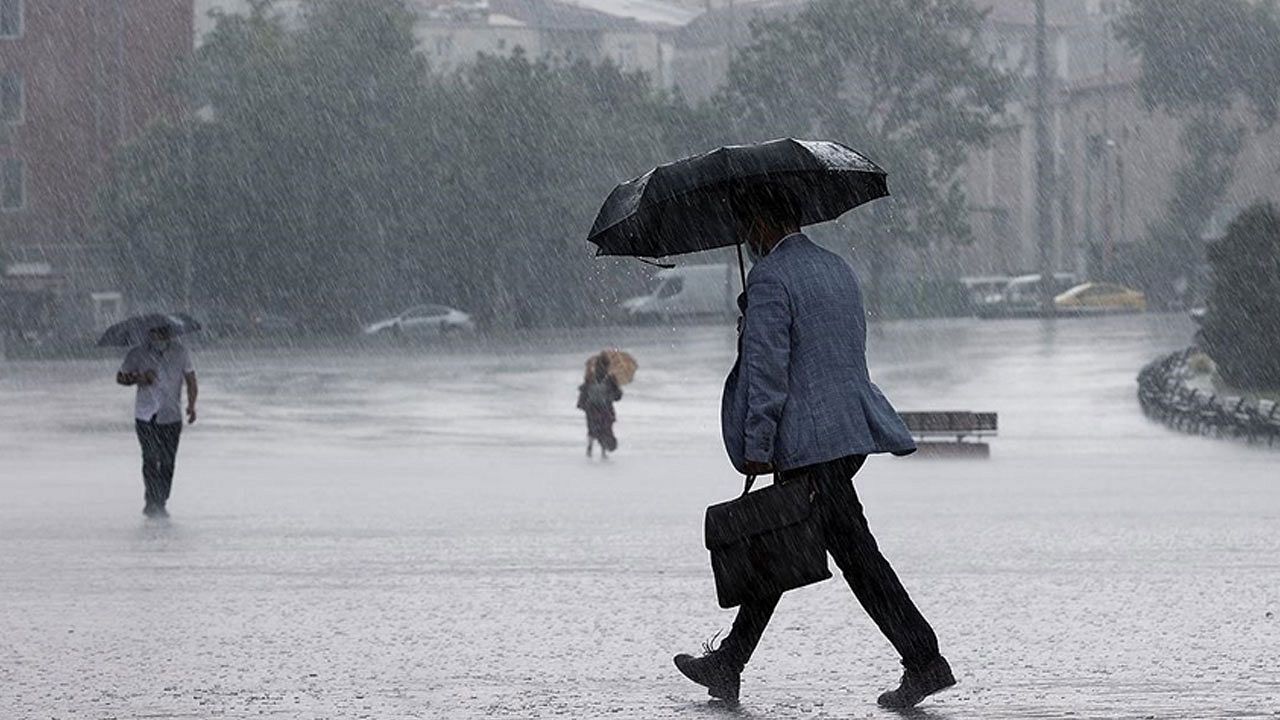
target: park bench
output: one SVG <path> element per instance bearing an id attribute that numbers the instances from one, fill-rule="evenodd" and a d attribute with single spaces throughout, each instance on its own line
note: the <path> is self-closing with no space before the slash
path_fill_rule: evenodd
<path id="1" fill-rule="evenodd" d="M 981 439 L 997 435 L 998 429 L 997 412 L 947 411 L 915 411 L 900 413 L 909 431 L 916 440 L 919 454 L 925 456 L 938 456 L 989 457 L 990 447 Z"/>

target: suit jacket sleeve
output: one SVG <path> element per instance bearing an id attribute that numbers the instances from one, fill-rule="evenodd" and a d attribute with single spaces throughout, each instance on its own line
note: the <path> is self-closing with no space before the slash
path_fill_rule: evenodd
<path id="1" fill-rule="evenodd" d="M 773 463 L 776 434 L 788 394 L 790 349 L 791 311 L 788 294 L 780 280 L 765 276 L 748 285 L 748 307 L 744 320 L 742 358 L 742 370 L 747 389 L 745 432 L 745 457 L 750 462 Z"/>

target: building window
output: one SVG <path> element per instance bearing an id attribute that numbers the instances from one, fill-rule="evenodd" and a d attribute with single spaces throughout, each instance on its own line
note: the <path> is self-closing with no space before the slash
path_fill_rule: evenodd
<path id="1" fill-rule="evenodd" d="M 0 159 L 0 211 L 10 211 L 23 209 L 26 203 L 25 190 L 25 171 L 22 159 L 12 158 Z"/>
<path id="2" fill-rule="evenodd" d="M 22 75 L 15 72 L 0 72 L 0 124 L 19 124 L 23 121 L 24 113 L 24 88 Z"/>
<path id="3" fill-rule="evenodd" d="M 22 36 L 23 26 L 23 0 L 0 0 L 0 38 L 16 38 Z"/>
<path id="4" fill-rule="evenodd" d="M 616 58 L 618 65 L 625 69 L 632 69 L 637 64 L 636 59 L 637 54 L 635 44 L 630 42 L 620 43 L 617 51 Z"/>

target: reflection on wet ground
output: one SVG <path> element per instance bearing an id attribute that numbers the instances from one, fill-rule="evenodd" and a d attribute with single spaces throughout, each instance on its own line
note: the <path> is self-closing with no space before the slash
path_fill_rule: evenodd
<path id="1" fill-rule="evenodd" d="M 111 385 L 111 361 L 0 364 L 0 707 L 5 717 L 638 717 L 879 717 L 873 698 L 898 677 L 892 652 L 838 579 L 787 596 L 744 679 L 744 706 L 734 714 L 709 704 L 669 666 L 671 654 L 695 650 L 733 617 L 717 608 L 701 534 L 702 508 L 734 494 L 737 483 L 718 443 L 718 393 L 734 347 L 728 328 L 608 329 L 416 347 L 202 348 L 196 358 L 202 379 L 201 421 L 183 437 L 170 522 L 144 522 L 127 393 Z M 1280 453 L 1169 432 L 1141 417 L 1134 396 L 1135 373 L 1150 357 L 1185 345 L 1191 329 L 1181 318 L 1151 316 L 1051 323 L 954 321 L 881 324 L 871 334 L 873 378 L 901 409 L 995 409 L 1002 422 L 989 462 L 873 459 L 857 483 L 880 543 L 935 626 L 962 683 L 909 717 L 1274 717 L 1280 706 L 1280 532 Z M 574 391 L 587 353 L 613 343 L 633 351 L 642 368 L 619 408 L 622 448 L 608 463 L 587 461 Z"/>

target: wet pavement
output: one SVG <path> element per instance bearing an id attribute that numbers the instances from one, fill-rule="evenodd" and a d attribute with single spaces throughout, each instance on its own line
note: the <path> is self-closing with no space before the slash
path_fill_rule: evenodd
<path id="1" fill-rule="evenodd" d="M 718 442 L 718 393 L 732 354 L 732 334 L 721 327 L 598 330 L 426 347 L 196 350 L 202 388 L 200 422 L 183 435 L 169 522 L 144 522 L 128 391 L 112 386 L 113 360 L 0 364 L 0 718 L 66 718 L 895 717 L 874 707 L 874 697 L 898 679 L 894 655 L 839 579 L 787 594 L 744 679 L 743 706 L 735 714 L 713 705 L 670 666 L 671 654 L 694 651 L 733 617 L 718 608 L 701 534 L 702 510 L 740 488 Z M 1280 718 L 1280 452 L 1172 432 L 1143 418 L 1134 397 L 1136 372 L 1148 359 L 1186 345 L 1192 327 L 1178 316 L 1096 320 L 888 323 L 872 330 L 872 375 L 898 408 L 999 411 L 1001 430 L 986 461 L 875 458 L 856 482 L 879 542 L 940 637 L 961 682 L 909 718 Z M 583 420 L 573 406 L 582 361 L 590 351 L 613 342 L 633 351 L 642 367 L 618 410 L 621 450 L 606 463 L 584 458 Z"/>

